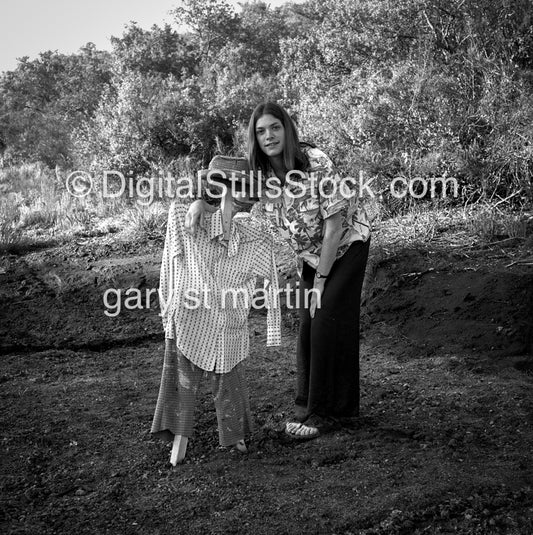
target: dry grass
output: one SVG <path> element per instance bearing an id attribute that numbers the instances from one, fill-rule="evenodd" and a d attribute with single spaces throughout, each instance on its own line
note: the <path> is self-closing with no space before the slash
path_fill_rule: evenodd
<path id="1" fill-rule="evenodd" d="M 529 227 L 530 223 L 533 219 L 532 214 L 524 210 L 516 211 L 512 211 L 500 208 L 495 204 L 488 203 L 465 211 L 465 218 L 471 231 L 483 241 L 489 243 L 495 240 L 510 239 L 525 239 L 530 231 Z"/>
<path id="2" fill-rule="evenodd" d="M 430 245 L 454 248 L 460 247 L 489 245 L 494 242 L 510 239 L 524 239 L 533 233 L 533 214 L 526 211 L 517 212 L 487 205 L 471 205 L 467 207 L 447 207 L 443 208 L 427 205 L 415 205 L 408 214 L 380 220 L 376 222 L 373 235 L 373 246 L 383 249 L 382 253 L 385 257 L 407 247 L 422 248 Z M 453 229 L 453 234 L 445 232 Z"/>
<path id="3" fill-rule="evenodd" d="M 145 197 L 138 197 L 134 191 L 134 198 L 120 197 L 104 197 L 98 179 L 94 180 L 95 188 L 85 197 L 76 198 L 66 190 L 66 181 L 69 171 L 53 171 L 38 164 L 27 164 L 17 167 L 0 169 L 0 191 L 3 195 L 0 205 L 0 250 L 15 251 L 22 243 L 26 245 L 42 241 L 61 241 L 68 240 L 77 235 L 97 235 L 122 231 L 128 236 L 145 237 L 154 237 L 163 233 L 169 201 L 169 188 L 160 189 L 154 182 L 154 196 L 152 202 L 148 203 Z M 153 177 L 191 175 L 193 165 L 187 161 L 174 163 L 175 171 L 174 175 L 170 170 L 155 169 Z"/>
<path id="4" fill-rule="evenodd" d="M 19 199 L 15 196 L 10 196 L 4 199 L 0 199 L 0 251 L 10 251 L 17 247 L 22 242 L 22 232 L 19 226 L 20 212 Z"/>
<path id="5" fill-rule="evenodd" d="M 26 164 L 18 167 L 0 170 L 0 192 L 5 194 L 0 203 L 0 250 L 13 250 L 22 245 L 52 239 L 58 241 L 67 240 L 77 235 L 97 235 L 122 232 L 129 238 L 150 238 L 163 236 L 169 202 L 167 192 L 155 187 L 152 202 L 146 204 L 146 198 L 103 198 L 101 188 L 97 187 L 87 197 L 77 198 L 69 194 L 65 187 L 66 171 L 54 172 L 38 164 Z M 405 247 L 421 247 L 433 243 L 453 248 L 462 245 L 485 244 L 504 239 L 525 239 L 531 232 L 533 220 L 530 212 L 509 210 L 502 201 L 480 203 L 463 207 L 413 202 L 408 212 L 384 219 L 387 213 L 382 204 L 374 200 L 374 204 L 364 203 L 374 221 L 373 250 L 383 256 Z M 174 163 L 174 169 L 154 168 L 153 177 L 170 176 L 193 176 L 193 164 L 187 160 Z M 446 229 L 454 229 L 454 243 L 445 244 Z"/>
<path id="6" fill-rule="evenodd" d="M 160 201 L 156 201 L 149 205 L 140 205 L 136 204 L 125 211 L 122 217 L 123 227 L 128 235 L 142 239 L 164 236 L 167 221 L 168 209 L 168 205 Z"/>

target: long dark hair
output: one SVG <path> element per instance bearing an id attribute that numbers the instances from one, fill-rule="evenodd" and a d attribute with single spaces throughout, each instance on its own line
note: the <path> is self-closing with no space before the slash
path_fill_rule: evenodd
<path id="1" fill-rule="evenodd" d="M 296 170 L 304 171 L 308 164 L 307 158 L 301 149 L 298 133 L 295 124 L 284 108 L 276 103 L 272 102 L 265 102 L 257 106 L 254 110 L 249 121 L 248 132 L 248 158 L 250 165 L 255 171 L 260 170 L 265 174 L 269 167 L 269 160 L 259 146 L 257 139 L 255 130 L 257 121 L 261 116 L 269 114 L 279 120 L 283 125 L 285 132 L 285 145 L 283 151 L 283 161 L 287 171 Z"/>

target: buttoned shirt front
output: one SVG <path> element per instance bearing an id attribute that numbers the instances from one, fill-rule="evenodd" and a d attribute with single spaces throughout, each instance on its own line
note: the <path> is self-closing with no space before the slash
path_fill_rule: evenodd
<path id="1" fill-rule="evenodd" d="M 370 223 L 364 207 L 358 197 L 358 183 L 345 177 L 340 177 L 330 158 L 318 148 L 306 146 L 302 148 L 308 159 L 308 165 L 305 172 L 297 173 L 293 172 L 280 190 L 281 194 L 274 200 L 269 199 L 268 190 L 263 197 L 261 204 L 263 212 L 289 243 L 300 259 L 305 261 L 315 268 L 318 266 L 323 240 L 325 219 L 339 212 L 341 216 L 342 233 L 336 257 L 340 258 L 354 241 L 367 241 L 370 234 Z M 269 178 L 277 180 L 272 172 Z"/>
<path id="2" fill-rule="evenodd" d="M 258 275 L 269 281 L 262 295 L 267 311 L 267 346 L 280 345 L 280 330 L 281 316 L 279 304 L 279 289 L 271 236 L 262 223 L 244 213 L 236 215 L 232 220 L 230 240 L 226 243 L 222 240 L 223 232 L 220 211 L 205 215 L 206 229 L 199 228 L 194 237 L 185 231 L 184 222 L 188 206 L 174 202 L 170 208 L 161 269 L 159 295 L 165 338 L 175 338 L 177 347 L 189 360 L 202 369 L 219 373 L 226 373 L 249 355 L 248 315 L 250 308 L 254 303 L 254 292 Z"/>

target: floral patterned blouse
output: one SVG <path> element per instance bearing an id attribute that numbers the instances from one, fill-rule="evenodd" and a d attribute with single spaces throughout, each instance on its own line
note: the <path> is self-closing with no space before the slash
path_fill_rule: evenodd
<path id="1" fill-rule="evenodd" d="M 354 241 L 367 241 L 370 235 L 370 222 L 362 205 L 358 200 L 358 183 L 341 177 L 329 157 L 317 148 L 306 145 L 301 148 L 309 162 L 306 172 L 293 172 L 281 188 L 281 194 L 275 199 L 269 198 L 268 189 L 262 196 L 262 211 L 279 230 L 281 234 L 290 244 L 300 258 L 315 268 L 318 266 L 322 245 L 325 219 L 339 212 L 342 214 L 342 234 L 336 258 L 340 258 Z M 271 170 L 266 181 L 279 180 Z"/>

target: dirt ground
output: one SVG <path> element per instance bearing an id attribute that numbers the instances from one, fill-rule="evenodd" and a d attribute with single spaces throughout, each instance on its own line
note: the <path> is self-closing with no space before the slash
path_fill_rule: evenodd
<path id="1" fill-rule="evenodd" d="M 139 243 L 102 235 L 0 258 L 0 375 L 2 407 L 1 508 L 0 531 L 7 534 L 284 534 L 533 534 L 533 357 L 532 353 L 533 267 L 520 261 L 533 256 L 532 240 L 508 240 L 493 246 L 448 247 L 435 240 L 430 247 L 397 250 L 393 254 L 375 248 L 363 305 L 361 354 L 362 416 L 342 429 L 309 442 L 295 443 L 283 435 L 283 425 L 291 413 L 295 377 L 294 364 L 297 321 L 293 312 L 283 311 L 283 346 L 266 349 L 266 315 L 256 310 L 250 317 L 251 355 L 246 365 L 256 429 L 247 455 L 219 449 L 212 399 L 206 383 L 200 394 L 195 437 L 190 441 L 186 462 L 174 469 L 169 464 L 170 445 L 152 437 L 149 432 L 159 386 L 164 346 L 156 294 L 162 243 L 159 239 Z M 105 307 L 103 296 L 107 288 L 139 289 L 137 308 L 110 317 L 112 298 Z"/>

